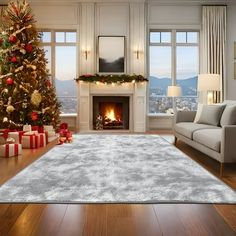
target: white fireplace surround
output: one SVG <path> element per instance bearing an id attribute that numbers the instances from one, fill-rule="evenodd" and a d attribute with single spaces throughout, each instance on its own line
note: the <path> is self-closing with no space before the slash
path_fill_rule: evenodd
<path id="1" fill-rule="evenodd" d="M 128 96 L 130 104 L 129 109 L 129 132 L 146 132 L 146 97 L 147 89 L 146 91 L 147 86 L 146 82 L 129 83 L 119 84 L 121 85 L 115 84 L 91 83 L 80 81 L 78 84 L 78 99 L 79 123 L 79 132 L 89 132 L 93 130 L 93 96 Z"/>

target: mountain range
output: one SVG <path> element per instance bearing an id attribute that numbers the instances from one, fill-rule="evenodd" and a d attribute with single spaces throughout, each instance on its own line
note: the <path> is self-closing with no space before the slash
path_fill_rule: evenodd
<path id="1" fill-rule="evenodd" d="M 167 87 L 171 85 L 172 84 L 172 80 L 169 78 L 161 78 L 150 76 L 149 79 L 149 85 L 151 93 L 154 93 L 158 95 L 166 95 L 167 91 Z M 197 76 L 195 76 L 187 79 L 177 80 L 177 85 L 181 87 L 182 91 L 182 96 L 197 96 Z"/>
<path id="2" fill-rule="evenodd" d="M 153 93 L 157 95 L 166 95 L 167 87 L 172 84 L 172 80 L 169 78 L 161 78 L 150 76 L 149 79 L 149 83 L 150 91 L 151 95 Z M 76 96 L 77 85 L 75 80 L 66 80 L 62 81 L 62 80 L 55 79 L 55 82 L 57 95 L 62 96 Z M 182 92 L 182 96 L 196 96 L 197 94 L 197 76 L 181 80 L 177 80 L 177 85 L 181 86 Z"/>

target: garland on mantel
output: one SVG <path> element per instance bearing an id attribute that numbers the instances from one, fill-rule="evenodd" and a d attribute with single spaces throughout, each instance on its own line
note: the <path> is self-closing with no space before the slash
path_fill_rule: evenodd
<path id="1" fill-rule="evenodd" d="M 112 74 L 106 75 L 101 75 L 97 74 L 93 75 L 89 74 L 85 74 L 87 75 L 81 75 L 80 77 L 75 79 L 78 83 L 78 81 L 82 81 L 92 83 L 100 82 L 101 83 L 107 84 L 116 83 L 120 84 L 124 83 L 128 83 L 133 82 L 133 83 L 138 82 L 145 82 L 149 81 L 141 75 L 129 75 L 125 74 L 119 75 L 110 75 Z"/>

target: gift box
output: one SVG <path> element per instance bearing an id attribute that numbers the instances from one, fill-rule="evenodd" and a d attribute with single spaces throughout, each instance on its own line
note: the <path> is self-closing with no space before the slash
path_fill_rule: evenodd
<path id="1" fill-rule="evenodd" d="M 54 131 L 54 129 L 52 125 L 44 125 L 43 127 L 45 131 Z"/>
<path id="2" fill-rule="evenodd" d="M 0 145 L 0 157 L 5 157 L 7 158 L 13 156 L 21 155 L 22 153 L 22 145 L 20 144 L 3 144 L 5 145 Z"/>
<path id="3" fill-rule="evenodd" d="M 32 126 L 30 125 L 24 125 L 23 127 L 23 131 L 28 132 L 32 131 Z"/>
<path id="4" fill-rule="evenodd" d="M 45 133 L 36 133 L 29 132 L 25 133 L 22 137 L 22 147 L 24 148 L 28 148 L 32 149 L 41 147 L 46 146 L 46 138 Z M 33 131 L 36 132 L 38 131 Z"/>
<path id="5" fill-rule="evenodd" d="M 32 126 L 32 131 L 38 131 L 40 133 L 44 133 L 44 127 L 42 126 Z"/>
<path id="6" fill-rule="evenodd" d="M 22 137 L 25 132 L 26 131 L 16 131 L 12 132 L 9 132 L 8 135 L 8 139 L 10 137 L 14 139 L 15 141 L 15 143 L 21 143 Z"/>

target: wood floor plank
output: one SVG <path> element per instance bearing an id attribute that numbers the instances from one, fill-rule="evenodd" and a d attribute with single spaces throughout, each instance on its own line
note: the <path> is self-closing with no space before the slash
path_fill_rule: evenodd
<path id="1" fill-rule="evenodd" d="M 106 236 L 107 234 L 106 230 L 107 226 L 107 222 L 106 218 L 107 214 L 107 205 L 105 204 L 91 204 L 85 206 L 85 221 L 83 233 L 83 236 Z"/>
<path id="2" fill-rule="evenodd" d="M 40 216 L 40 218 L 37 224 L 34 228 L 31 234 L 33 235 L 42 236 L 47 236 L 56 235 L 60 226 L 62 222 L 68 206 L 65 204 L 47 204 L 45 208 Z"/>
<path id="3" fill-rule="evenodd" d="M 219 205 L 218 204 L 214 205 L 214 206 L 219 214 L 224 218 L 227 223 L 228 221 L 231 226 L 236 228 L 236 205 L 230 205 L 232 204 L 228 205 L 229 204 L 225 205 Z"/>
<path id="4" fill-rule="evenodd" d="M 136 235 L 142 236 L 144 235 L 153 236 L 157 236 L 162 235 L 161 229 L 157 218 L 155 213 L 153 205 L 149 204 L 148 205 L 142 204 L 137 204 L 139 205 L 134 205 L 134 212 L 136 231 Z"/>
<path id="5" fill-rule="evenodd" d="M 63 218 L 63 220 L 60 226 L 56 235 L 59 236 L 81 236 L 83 235 L 83 231 L 85 220 L 85 206 L 83 205 L 69 205 Z"/>
<path id="6" fill-rule="evenodd" d="M 180 219 L 178 215 L 177 209 L 175 204 L 157 204 L 153 205 L 156 215 L 158 221 L 160 225 L 161 230 L 164 236 L 167 235 L 181 236 L 185 236 L 187 235 L 183 224 Z"/>
<path id="7" fill-rule="evenodd" d="M 29 204 L 24 210 L 20 216 L 18 217 L 16 222 L 15 222 L 10 230 L 7 235 L 10 236 L 22 236 L 22 235 L 26 236 L 30 236 L 35 228 L 39 224 L 40 218 L 40 217 L 42 213 L 46 207 L 46 204 Z"/>
<path id="8" fill-rule="evenodd" d="M 182 222 L 186 231 L 188 235 L 193 235 L 210 236 L 208 235 L 216 236 L 220 236 L 224 235 L 231 236 L 235 236 L 235 232 L 229 227 L 219 214 L 218 214 L 213 206 L 209 204 L 184 204 L 180 205 L 176 205 L 177 213 L 178 211 L 178 216 Z"/>
<path id="9" fill-rule="evenodd" d="M 128 235 L 132 236 L 136 235 L 136 231 L 135 227 L 133 207 L 131 204 L 127 205 L 123 204 L 110 204 L 112 205 L 107 205 L 107 235 L 120 236 L 124 236 Z"/>
<path id="10" fill-rule="evenodd" d="M 14 225 L 18 218 L 20 216 L 27 206 L 27 204 L 1 204 L 0 207 L 0 235 L 7 235 L 7 234 L 12 227 Z"/>

